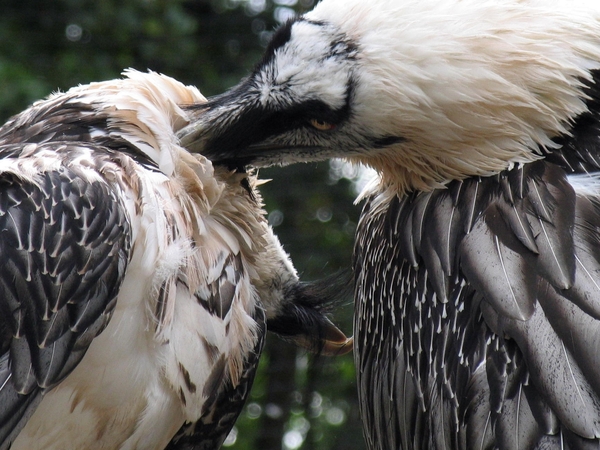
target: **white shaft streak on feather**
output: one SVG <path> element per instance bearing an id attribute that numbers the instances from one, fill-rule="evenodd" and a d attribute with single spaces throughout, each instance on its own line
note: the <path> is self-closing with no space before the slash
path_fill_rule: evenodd
<path id="1" fill-rule="evenodd" d="M 0 385 L 0 391 L 2 391 L 6 385 L 10 380 L 12 376 L 12 373 L 9 373 L 6 379 L 2 385 L 1 387 Z"/>
<path id="2" fill-rule="evenodd" d="M 545 218 L 546 217 L 551 217 L 551 215 L 547 209 L 541 197 L 537 183 L 532 183 L 539 201 L 539 204 L 542 209 L 543 209 Z"/>
<path id="3" fill-rule="evenodd" d="M 19 230 L 19 224 L 15 219 L 11 211 L 7 211 L 12 220 L 14 224 L 14 229 L 17 235 L 17 239 L 19 243 L 18 249 L 20 250 L 25 248 L 24 247 L 23 243 Z M 26 280 L 30 282 L 30 279 Z"/>
<path id="4" fill-rule="evenodd" d="M 575 258 L 587 276 L 587 277 L 600 292 L 600 286 L 592 275 L 588 270 L 580 259 L 576 254 Z"/>
<path id="5" fill-rule="evenodd" d="M 546 227 L 544 223 L 544 219 L 538 216 L 538 220 L 547 242 L 553 258 L 555 262 L 558 269 L 565 280 L 569 280 L 568 274 L 565 273 L 563 266 L 559 260 L 548 234 Z M 543 203 L 537 184 L 534 183 L 533 185 L 541 206 L 543 209 L 546 217 L 551 217 Z"/>
<path id="6" fill-rule="evenodd" d="M 448 221 L 446 233 L 446 240 L 445 244 L 446 244 L 445 248 L 446 256 L 448 262 L 451 266 L 452 262 L 450 257 L 451 251 L 450 247 L 451 241 L 450 236 L 453 223 L 453 220 L 456 209 L 456 207 L 452 206 L 452 209 Z M 448 269 L 451 270 L 451 268 Z"/>
<path id="7" fill-rule="evenodd" d="M 494 240 L 497 252 L 502 268 L 504 276 L 506 280 L 511 294 L 511 298 L 512 298 L 515 304 L 516 309 L 520 311 L 518 299 L 515 294 L 508 275 L 505 265 L 499 242 L 499 238 L 495 234 Z"/>
<path id="8" fill-rule="evenodd" d="M 439 408 L 441 412 L 442 420 L 441 419 L 441 424 L 445 424 L 447 423 L 445 419 L 444 420 L 445 415 L 444 394 L 444 385 L 440 383 L 439 400 L 438 399 L 439 403 L 440 403 Z M 442 437 L 442 442 L 444 450 L 445 449 L 447 448 L 447 445 L 445 437 Z"/>
<path id="9" fill-rule="evenodd" d="M 492 411 L 488 412 L 487 417 L 483 431 L 479 447 L 480 450 L 484 450 L 485 438 L 490 422 L 491 416 L 491 412 Z"/>
<path id="10" fill-rule="evenodd" d="M 578 383 L 572 368 L 569 358 L 567 350 L 563 341 L 561 340 L 560 342 L 568 369 L 571 376 L 573 380 L 573 383 L 575 387 L 582 404 L 582 408 L 586 408 L 587 410 L 587 405 L 586 405 Z"/>
<path id="11" fill-rule="evenodd" d="M 46 336 L 44 336 L 43 345 L 41 346 L 45 347 L 45 342 L 48 335 L 52 330 L 56 321 L 56 319 L 58 315 L 54 313 L 50 319 L 50 323 L 48 329 L 46 333 Z M 49 319 L 48 317 L 44 317 L 44 320 L 48 320 Z"/>
<path id="12" fill-rule="evenodd" d="M 426 212 L 428 206 L 431 199 L 431 195 L 427 195 L 426 198 L 424 206 L 422 208 L 422 213 L 420 217 L 419 218 L 419 235 L 420 239 L 422 239 L 423 233 L 423 229 L 424 219 Z"/>
<path id="13" fill-rule="evenodd" d="M 514 204 L 510 206 L 513 208 L 513 209 L 516 220 L 517 218 L 518 223 L 524 234 L 524 236 L 527 236 L 526 231 L 528 228 L 529 230 L 529 226 L 526 228 L 521 216 L 521 215 Z"/>
<path id="14" fill-rule="evenodd" d="M 517 397 L 516 420 L 515 429 L 515 441 L 517 444 L 517 449 L 521 448 L 520 447 L 520 441 L 519 430 L 520 420 L 519 420 L 521 404 L 522 388 L 522 384 L 519 384 L 518 392 Z"/>
<path id="15" fill-rule="evenodd" d="M 469 213 L 468 219 L 466 222 L 468 225 L 466 232 L 467 234 L 471 232 L 471 227 L 472 229 L 475 214 L 477 199 L 479 188 L 479 183 L 475 183 L 473 197 L 470 210 Z"/>

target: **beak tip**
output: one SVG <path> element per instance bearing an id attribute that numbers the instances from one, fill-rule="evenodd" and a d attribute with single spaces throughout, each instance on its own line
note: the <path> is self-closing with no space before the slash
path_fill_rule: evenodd
<path id="1" fill-rule="evenodd" d="M 354 340 L 352 336 L 347 339 L 344 335 L 344 340 L 336 341 L 327 340 L 325 341 L 322 349 L 321 354 L 328 356 L 340 356 L 348 353 L 353 350 L 353 344 Z"/>

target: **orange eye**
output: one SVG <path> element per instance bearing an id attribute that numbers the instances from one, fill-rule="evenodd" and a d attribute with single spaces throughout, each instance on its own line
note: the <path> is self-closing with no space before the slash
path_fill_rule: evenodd
<path id="1" fill-rule="evenodd" d="M 311 119 L 310 122 L 311 125 L 318 130 L 323 131 L 327 131 L 331 130 L 335 128 L 335 125 L 318 119 Z"/>

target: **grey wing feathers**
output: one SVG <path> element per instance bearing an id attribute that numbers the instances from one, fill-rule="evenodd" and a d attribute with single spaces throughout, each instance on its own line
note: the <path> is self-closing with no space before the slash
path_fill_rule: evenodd
<path id="1" fill-rule="evenodd" d="M 561 443 L 576 447 L 595 442 L 600 438 L 600 313 L 600 199 L 575 194 L 563 169 L 542 160 L 492 177 L 455 182 L 446 189 L 394 199 L 383 211 L 377 211 L 373 198 L 365 207 L 359 228 L 354 265 L 357 276 L 356 335 L 360 398 L 369 442 L 385 442 L 384 448 L 550 448 Z M 385 412 L 385 403 L 390 401 L 397 412 Z M 374 389 L 375 379 L 384 383 Z"/>
<path id="2" fill-rule="evenodd" d="M 32 182 L 6 172 L 0 176 L 0 283 L 0 342 L 2 353 L 0 360 L 0 441 L 7 445 L 33 411 L 43 391 L 56 385 L 78 364 L 92 340 L 107 325 L 127 264 L 131 244 L 128 218 L 117 195 L 106 183 L 86 181 L 71 169 L 64 167 L 37 174 Z"/>

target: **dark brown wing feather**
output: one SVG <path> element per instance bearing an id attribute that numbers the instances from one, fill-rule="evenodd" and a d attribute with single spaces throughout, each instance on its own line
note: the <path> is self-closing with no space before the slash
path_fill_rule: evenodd
<path id="1" fill-rule="evenodd" d="M 41 171 L 30 181 L 11 173 L 0 174 L 0 289 L 0 443 L 0 448 L 6 448 L 32 414 L 44 391 L 56 385 L 78 364 L 93 339 L 107 324 L 128 262 L 131 243 L 128 218 L 118 193 L 105 183 L 87 181 L 72 168 L 63 167 L 55 170 Z M 41 144 L 39 150 L 68 151 L 68 145 Z M 15 144 L 0 152 L 0 158 L 10 157 L 19 145 Z"/>

